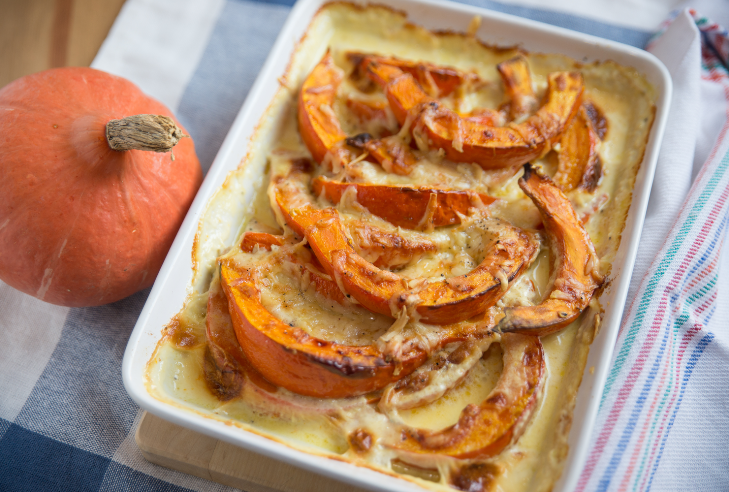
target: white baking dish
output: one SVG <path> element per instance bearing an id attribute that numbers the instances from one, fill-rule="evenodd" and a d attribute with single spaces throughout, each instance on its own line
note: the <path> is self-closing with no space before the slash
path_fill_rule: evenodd
<path id="1" fill-rule="evenodd" d="M 278 78 L 285 73 L 291 56 L 313 17 L 326 0 L 300 0 L 292 10 L 259 76 L 228 134 L 171 248 L 128 343 L 122 367 L 125 388 L 133 399 L 144 409 L 170 421 L 291 464 L 372 490 L 423 490 L 414 484 L 370 470 L 306 453 L 258 435 L 203 416 L 193 411 L 161 402 L 149 394 L 144 383 L 146 367 L 164 328 L 173 316 L 179 312 L 192 288 L 193 276 L 191 252 L 199 221 L 209 200 L 223 183 L 228 172 L 238 167 L 248 150 L 249 140 L 279 87 Z M 640 71 L 657 90 L 656 116 L 637 178 L 631 206 L 618 253 L 613 263 L 611 288 L 601 296 L 601 304 L 606 308 L 602 329 L 593 343 L 577 400 L 569 442 L 570 450 L 564 473 L 554 490 L 573 490 L 582 469 L 622 315 L 671 98 L 671 79 L 665 67 L 652 55 L 632 47 L 555 27 L 483 9 L 451 3 L 422 0 L 392 0 L 389 6 L 406 12 L 412 22 L 434 30 L 465 31 L 474 15 L 481 15 L 482 21 L 476 36 L 490 44 L 520 45 L 527 50 L 549 53 L 560 53 L 585 62 L 610 59 Z M 238 229 L 232 226 L 230 242 Z M 244 199 L 240 207 L 247 207 Z"/>

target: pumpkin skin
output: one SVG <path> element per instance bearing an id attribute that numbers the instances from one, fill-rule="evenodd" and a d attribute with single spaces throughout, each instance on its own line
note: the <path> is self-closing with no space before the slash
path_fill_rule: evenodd
<path id="1" fill-rule="evenodd" d="M 174 162 L 170 154 L 132 150 L 122 152 L 111 150 L 106 140 L 105 127 L 108 121 L 138 114 L 154 114 L 175 117 L 164 105 L 148 97 L 129 81 L 91 68 L 58 68 L 23 77 L 0 89 L 0 279 L 15 288 L 50 303 L 74 307 L 101 305 L 121 299 L 152 284 L 202 179 L 202 173 L 191 138 L 183 138 L 174 149 Z"/>

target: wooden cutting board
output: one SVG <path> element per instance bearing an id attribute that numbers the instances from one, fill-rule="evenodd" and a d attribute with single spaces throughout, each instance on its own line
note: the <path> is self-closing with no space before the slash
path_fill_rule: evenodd
<path id="1" fill-rule="evenodd" d="M 182 427 L 145 412 L 136 431 L 135 440 L 145 459 L 155 464 L 193 475 L 250 492 L 340 492 L 344 490 L 355 492 L 365 492 L 364 490 L 272 459 Z M 332 466 L 336 466 L 336 462 L 332 462 Z"/>

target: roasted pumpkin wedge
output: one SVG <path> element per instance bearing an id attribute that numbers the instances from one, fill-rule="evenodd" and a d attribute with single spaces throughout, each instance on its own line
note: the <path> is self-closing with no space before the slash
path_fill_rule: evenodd
<path id="1" fill-rule="evenodd" d="M 418 158 L 404 141 L 397 135 L 393 135 L 379 139 L 375 139 L 368 133 L 361 133 L 348 138 L 344 141 L 349 145 L 356 148 L 367 151 L 367 157 L 372 156 L 372 158 L 382 166 L 385 171 L 400 175 L 409 175 L 418 162 Z"/>
<path id="2" fill-rule="evenodd" d="M 596 290 L 602 283 L 603 279 L 599 271 L 599 263 L 593 244 L 568 199 L 549 178 L 539 173 L 528 164 L 524 168 L 524 175 L 519 181 L 520 187 L 532 200 L 539 210 L 547 234 L 556 257 L 556 265 L 552 289 L 545 300 L 536 306 L 509 307 L 504 310 L 505 315 L 496 328 L 504 333 L 511 332 L 542 336 L 558 331 L 576 319 L 587 306 Z"/>
<path id="3" fill-rule="evenodd" d="M 469 339 L 463 342 L 454 350 L 450 352 L 442 350 L 433 354 L 428 361 L 411 374 L 386 387 L 378 404 L 379 409 L 387 414 L 394 411 L 415 408 L 434 401 L 441 397 L 465 378 L 470 370 L 480 359 L 492 343 L 500 341 L 497 334 L 491 333 L 486 337 Z"/>
<path id="4" fill-rule="evenodd" d="M 443 97 L 449 95 L 467 79 L 478 80 L 477 76 L 472 73 L 463 73 L 454 68 L 436 65 L 428 63 L 404 60 L 393 57 L 387 57 L 351 52 L 346 55 L 355 66 L 354 75 L 360 77 L 365 76 L 370 62 L 375 61 L 383 65 L 394 67 L 413 76 L 431 97 Z"/>
<path id="5" fill-rule="evenodd" d="M 390 268 L 402 266 L 412 261 L 416 261 L 425 253 L 434 251 L 438 248 L 434 242 L 421 235 L 417 236 L 411 233 L 407 238 L 401 234 L 355 219 L 348 219 L 341 221 L 346 235 L 356 240 L 353 246 L 358 253 L 377 266 Z M 285 195 L 292 207 L 310 205 L 312 201 L 307 189 L 310 182 L 308 171 L 310 167 L 306 160 L 296 159 L 288 162 L 282 175 L 274 171 L 271 179 L 272 185 L 272 204 L 277 211 L 281 208 L 277 205 L 279 195 Z M 305 237 L 305 230 L 294 223 L 281 218 L 281 226 L 288 224 L 298 236 Z M 267 240 L 264 235 L 261 241 L 276 241 L 275 236 Z M 246 242 L 245 236 L 242 245 Z"/>
<path id="6" fill-rule="evenodd" d="M 349 53 L 349 57 L 356 67 L 353 73 L 358 78 L 368 76 L 367 69 L 369 64 L 374 61 L 380 64 L 398 69 L 413 76 L 420 86 L 429 96 L 437 98 L 447 96 L 469 81 L 477 84 L 481 80 L 475 73 L 463 72 L 451 67 L 441 66 L 426 63 L 409 61 L 359 53 Z M 526 59 L 522 56 L 514 59 L 513 63 L 520 58 L 524 60 L 524 65 L 527 70 L 525 75 L 520 66 L 511 67 L 508 61 L 503 63 L 504 71 L 500 73 L 505 83 L 512 91 L 507 90 L 507 96 L 519 99 L 516 107 L 525 112 L 530 108 L 535 111 L 529 99 L 529 94 L 536 100 L 533 95 Z M 468 113 L 459 113 L 464 119 L 490 126 L 501 126 L 506 122 L 505 115 L 502 111 L 488 108 L 477 108 Z M 507 114 L 512 105 L 507 102 L 506 107 Z"/>
<path id="7" fill-rule="evenodd" d="M 379 139 L 371 139 L 364 145 L 364 149 L 380 164 L 385 171 L 399 175 L 409 175 L 418 162 L 418 158 L 409 147 L 397 136 L 392 136 Z"/>
<path id="8" fill-rule="evenodd" d="M 381 350 L 378 344 L 355 346 L 328 341 L 309 335 L 301 328 L 284 323 L 268 311 L 262 304 L 259 284 L 262 273 L 261 268 L 241 266 L 231 259 L 222 259 L 221 264 L 221 283 L 227 296 L 233 325 L 239 344 L 247 359 L 268 381 L 302 395 L 324 398 L 341 398 L 361 395 L 377 390 L 410 373 L 426 360 L 428 352 L 443 345 L 485 333 L 493 326 L 493 322 L 453 324 L 443 328 L 432 346 L 424 349 L 411 340 L 399 345 L 396 355 L 390 355 L 385 344 Z M 326 297 L 339 291 L 339 302 L 345 302 L 335 282 L 309 269 L 308 277 L 318 292 Z"/>
<path id="9" fill-rule="evenodd" d="M 373 100 L 362 100 L 349 97 L 345 100 L 345 104 L 350 111 L 355 115 L 361 124 L 370 122 L 374 120 L 380 120 L 384 122 L 388 121 L 388 111 L 389 107 L 387 101 Z"/>
<path id="10" fill-rule="evenodd" d="M 389 271 L 380 269 L 357 253 L 344 231 L 339 214 L 335 209 L 316 209 L 301 191 L 306 186 L 292 183 L 297 176 L 308 183 L 309 177 L 300 172 L 290 174 L 283 171 L 281 175 L 272 179 L 271 193 L 282 216 L 294 231 L 304 235 L 326 272 L 334 278 L 342 289 L 371 311 L 398 318 L 403 309 L 416 311 L 419 318 L 430 324 L 448 324 L 465 320 L 485 311 L 503 296 L 510 281 L 526 270 L 533 260 L 538 249 L 538 242 L 534 235 L 497 219 L 481 219 L 488 222 L 484 229 L 493 234 L 493 238 L 484 248 L 484 259 L 475 269 L 465 275 L 434 281 L 423 279 L 407 279 Z"/>
<path id="11" fill-rule="evenodd" d="M 205 381 L 209 389 L 221 400 L 226 401 L 234 398 L 240 394 L 247 378 L 264 391 L 271 392 L 276 390 L 275 386 L 266 380 L 254 369 L 246 358 L 237 339 L 229 312 L 227 299 L 220 284 L 219 275 L 215 274 L 208 296 L 206 319 L 206 334 L 208 345 L 204 366 Z"/>
<path id="12" fill-rule="evenodd" d="M 553 181 L 564 191 L 570 191 L 579 187 L 591 192 L 595 190 L 602 177 L 602 165 L 598 151 L 600 143 L 600 139 L 584 106 L 583 105 L 562 136 L 560 143 L 560 149 L 558 153 L 558 169 Z"/>
<path id="13" fill-rule="evenodd" d="M 208 298 L 206 317 L 206 334 L 208 342 L 204 364 L 204 372 L 206 384 L 213 394 L 223 401 L 227 401 L 239 395 L 245 382 L 243 363 L 244 356 L 237 341 L 228 310 L 227 302 L 217 277 L 211 286 Z"/>
<path id="14" fill-rule="evenodd" d="M 508 109 L 511 120 L 519 120 L 535 112 L 536 111 L 538 102 L 533 91 L 529 66 L 526 57 L 519 55 L 497 65 L 497 69 L 500 74 L 505 87 L 505 91 L 508 99 Z"/>
<path id="15" fill-rule="evenodd" d="M 330 163 L 327 167 L 332 168 L 334 159 L 340 164 L 345 164 L 353 159 L 353 154 L 346 146 L 342 145 L 346 137 L 332 108 L 338 88 L 343 77 L 343 72 L 335 65 L 330 53 L 327 53 L 305 80 L 300 91 L 298 103 L 298 120 L 300 132 L 305 144 L 312 154 L 314 160 L 321 164 Z"/>
<path id="16" fill-rule="evenodd" d="M 411 237 L 405 238 L 403 235 L 385 230 L 362 221 L 349 220 L 343 222 L 347 235 L 352 238 L 355 251 L 368 261 L 381 268 L 397 268 L 416 261 L 425 254 L 437 250 L 437 244 L 425 238 Z"/>
<path id="17" fill-rule="evenodd" d="M 471 119 L 465 119 L 436 100 L 428 96 L 413 77 L 395 67 L 383 65 L 373 61 L 368 64 L 368 73 L 373 80 L 384 88 L 394 114 L 402 125 L 411 113 L 416 121 L 411 126 L 412 131 L 424 131 L 432 146 L 444 150 L 447 158 L 456 162 L 475 162 L 487 169 L 507 167 L 523 164 L 546 153 L 559 138 L 580 107 L 583 89 L 582 74 L 574 72 L 556 72 L 549 75 L 545 104 L 534 114 L 521 123 L 515 123 L 502 127 L 487 126 Z"/>
<path id="18" fill-rule="evenodd" d="M 435 227 L 457 224 L 462 221 L 459 215 L 467 215 L 472 208 L 480 209 L 496 200 L 488 195 L 468 191 L 444 190 L 422 187 L 417 188 L 405 186 L 358 183 L 349 183 L 318 177 L 311 181 L 315 195 L 324 194 L 331 202 L 338 203 L 348 188 L 353 187 L 356 192 L 356 200 L 371 213 L 397 226 L 409 229 L 418 229 L 429 223 Z"/>
<path id="19" fill-rule="evenodd" d="M 414 349 L 404 354 L 399 361 L 387 361 L 381 351 L 372 346 L 348 346 L 312 337 L 300 328 L 290 326 L 273 316 L 260 302 L 260 291 L 256 283 L 259 273 L 254 269 L 239 268 L 233 262 L 225 261 L 221 264 L 222 285 L 228 297 L 233 324 L 240 346 L 253 365 L 272 383 L 303 395 L 324 398 L 340 398 L 364 394 L 383 387 L 397 378 L 396 369 L 400 375 L 409 374 L 426 359 L 425 351 Z"/>
<path id="20" fill-rule="evenodd" d="M 545 374 L 545 365 L 543 349 L 539 338 L 513 334 L 504 334 L 500 342 L 504 353 L 503 372 L 496 386 L 480 405 L 470 404 L 463 410 L 457 424 L 440 431 L 435 431 L 403 427 L 400 438 L 390 446 L 398 451 L 403 461 L 419 461 L 418 455 L 428 455 L 437 454 L 462 459 L 488 458 L 499 453 L 522 433 L 536 406 L 537 399 Z"/>
<path id="21" fill-rule="evenodd" d="M 271 251 L 272 246 L 282 246 L 285 238 L 262 232 L 249 231 L 244 233 L 241 239 L 240 246 L 241 250 L 248 253 L 253 252 L 256 247 Z"/>
<path id="22" fill-rule="evenodd" d="M 331 55 L 327 53 L 305 80 L 299 95 L 298 116 L 300 133 L 314 160 L 329 170 L 337 171 L 355 158 L 356 149 L 366 149 L 387 171 L 407 176 L 417 163 L 417 159 L 410 149 L 398 139 L 389 139 L 377 140 L 365 133 L 350 138 L 342 131 L 339 121 L 332 108 L 342 77 L 342 71 L 334 63 Z M 356 109 L 355 113 L 361 119 L 368 116 L 386 122 L 388 117 L 385 108 L 379 108 L 349 99 L 347 103 L 349 107 Z"/>

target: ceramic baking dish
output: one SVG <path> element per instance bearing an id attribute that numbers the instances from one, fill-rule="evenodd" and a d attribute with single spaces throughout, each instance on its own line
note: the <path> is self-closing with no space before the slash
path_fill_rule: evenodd
<path id="1" fill-rule="evenodd" d="M 285 74 L 291 57 L 314 16 L 326 0 L 300 0 L 293 8 L 270 54 L 224 142 L 170 250 L 128 343 L 122 366 L 124 385 L 130 396 L 144 409 L 167 420 L 285 462 L 372 490 L 423 490 L 417 485 L 364 468 L 313 455 L 178 406 L 163 403 L 149 394 L 145 385 L 146 367 L 166 325 L 182 308 L 187 297 L 202 281 L 192 276 L 191 253 L 199 222 L 211 197 L 220 188 L 229 172 L 239 166 L 249 150 L 249 140 L 279 88 L 279 78 Z M 489 44 L 519 46 L 531 51 L 563 54 L 583 62 L 609 59 L 638 70 L 656 90 L 656 114 L 641 166 L 637 174 L 632 203 L 610 278 L 611 286 L 600 299 L 605 311 L 602 328 L 592 345 L 575 407 L 572 430 L 569 439 L 570 451 L 563 474 L 554 490 L 573 490 L 582 469 L 619 327 L 637 249 L 671 97 L 671 78 L 662 63 L 647 52 L 607 40 L 479 8 L 451 3 L 420 0 L 392 0 L 389 6 L 407 13 L 410 21 L 431 30 L 465 31 L 475 15 L 481 16 L 482 21 L 476 36 Z M 220 217 L 220 221 L 229 224 L 228 245 L 238 233 L 236 222 L 250 204 L 257 179 L 250 179 L 239 190 L 243 198 L 229 217 Z"/>

